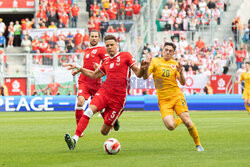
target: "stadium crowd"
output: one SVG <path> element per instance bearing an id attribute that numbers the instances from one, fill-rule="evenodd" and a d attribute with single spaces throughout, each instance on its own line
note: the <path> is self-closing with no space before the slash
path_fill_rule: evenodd
<path id="1" fill-rule="evenodd" d="M 193 47 L 187 42 L 185 37 L 181 35 L 181 40 L 178 42 L 176 38 L 173 38 L 173 43 L 177 45 L 175 59 L 181 63 L 185 69 L 185 74 L 187 75 L 204 74 L 208 76 L 212 75 L 216 75 L 227 74 L 229 67 L 233 62 L 238 61 L 238 56 L 242 57 L 242 61 L 248 57 L 247 52 L 243 47 L 240 51 L 235 50 L 236 54 L 234 54 L 234 43 L 231 37 L 222 41 L 215 39 L 213 44 L 209 45 L 204 42 L 200 36 Z M 162 57 L 162 51 L 163 43 L 159 44 L 155 42 L 151 47 L 147 43 L 144 47 L 142 53 L 142 59 L 157 57 Z M 167 38 L 164 38 L 164 42 L 166 42 Z"/>
<path id="2" fill-rule="evenodd" d="M 87 10 L 89 13 L 88 29 L 90 32 L 93 28 L 101 32 L 102 36 L 103 36 L 105 32 L 111 33 L 120 32 L 127 32 L 127 31 L 123 24 L 121 24 L 117 27 L 113 27 L 110 23 L 111 20 L 130 20 L 134 17 L 140 13 L 141 6 L 138 0 L 133 1 L 133 0 L 104 0 L 100 1 L 87 1 L 88 5 L 87 6 Z"/>
<path id="3" fill-rule="evenodd" d="M 158 19 L 163 28 L 163 30 L 186 31 L 196 31 L 199 27 L 201 25 L 210 25 L 214 20 L 219 25 L 221 21 L 221 14 L 222 16 L 223 11 L 227 11 L 228 1 L 229 0 L 168 0 L 163 10 L 162 10 L 160 18 Z"/>

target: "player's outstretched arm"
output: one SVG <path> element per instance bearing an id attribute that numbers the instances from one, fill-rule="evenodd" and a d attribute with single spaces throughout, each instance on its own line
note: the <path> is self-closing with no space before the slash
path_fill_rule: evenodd
<path id="1" fill-rule="evenodd" d="M 140 68 L 136 65 L 134 65 L 131 67 L 133 71 L 136 75 L 139 79 L 140 78 L 144 76 L 143 75 L 145 72 L 145 70 L 149 64 L 150 63 L 146 60 L 142 60 Z"/>
<path id="2" fill-rule="evenodd" d="M 68 70 L 74 70 L 74 69 L 78 70 L 86 76 L 93 79 L 96 79 L 101 77 L 105 75 L 98 69 L 94 71 L 89 70 L 85 68 L 82 68 L 81 66 L 74 64 L 69 63 L 65 63 L 64 65 L 63 63 L 63 67 L 67 67 Z"/>
<path id="3" fill-rule="evenodd" d="M 177 67 L 177 71 L 178 71 L 180 75 L 179 74 L 178 79 L 180 83 L 180 84 L 184 86 L 186 81 L 185 78 L 183 74 L 183 67 L 179 62 L 179 65 Z"/>

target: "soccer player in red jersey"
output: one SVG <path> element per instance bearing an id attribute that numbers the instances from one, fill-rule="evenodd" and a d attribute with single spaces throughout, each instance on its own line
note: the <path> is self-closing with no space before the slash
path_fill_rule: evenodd
<path id="1" fill-rule="evenodd" d="M 122 113 L 125 105 L 127 92 L 129 85 L 130 73 L 131 75 L 131 68 L 138 78 L 143 76 L 144 60 L 141 64 L 141 69 L 137 66 L 133 57 L 129 52 L 118 52 L 118 44 L 115 36 L 111 35 L 107 35 L 104 39 L 107 51 L 110 57 L 105 60 L 102 64 L 100 68 L 98 68 L 94 71 L 92 71 L 74 64 L 64 64 L 64 67 L 68 67 L 68 70 L 72 70 L 76 68 L 80 72 L 87 77 L 94 79 L 100 78 L 107 74 L 107 78 L 106 80 L 91 101 L 89 106 L 81 118 L 79 122 L 74 136 L 72 138 L 67 132 L 65 135 L 65 140 L 70 150 L 73 150 L 80 136 L 89 124 L 89 120 L 94 114 L 103 109 L 106 109 L 103 113 L 104 118 L 104 122 L 101 128 L 101 132 L 103 135 L 107 135 L 113 126 L 116 121 Z"/>
<path id="2" fill-rule="evenodd" d="M 77 101 L 77 105 L 75 113 L 76 120 L 76 124 L 78 124 L 78 123 L 81 118 L 83 114 L 83 107 L 86 100 L 87 103 L 90 101 L 87 101 L 89 98 L 93 97 L 101 86 L 101 79 L 96 79 L 90 78 L 82 74 L 81 74 L 78 80 L 79 90 L 78 88 Z M 85 53 L 83 62 L 83 68 L 85 68 L 92 71 L 95 71 L 94 65 L 97 64 L 101 64 L 108 56 L 106 49 L 106 48 L 102 46 L 98 46 L 98 44 L 100 40 L 100 33 L 96 30 L 92 30 L 89 35 L 90 41 L 90 47 L 85 50 Z M 72 75 L 75 75 L 81 71 L 79 70 L 72 72 Z"/>

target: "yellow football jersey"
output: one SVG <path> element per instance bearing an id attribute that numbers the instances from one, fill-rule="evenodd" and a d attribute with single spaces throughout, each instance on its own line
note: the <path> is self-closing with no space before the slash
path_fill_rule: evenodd
<path id="1" fill-rule="evenodd" d="M 247 73 L 248 72 L 244 72 L 241 74 L 240 81 L 244 80 L 245 81 L 245 85 L 244 88 L 246 89 L 250 89 L 250 73 L 249 72 Z"/>
<path id="2" fill-rule="evenodd" d="M 177 76 L 179 76 L 180 75 L 177 69 L 178 62 L 174 60 L 171 60 L 167 61 L 162 58 L 153 58 L 151 61 L 151 62 L 148 70 L 149 76 L 152 72 L 155 85 L 155 87 L 157 90 L 157 95 L 159 99 L 169 98 L 169 97 L 173 96 L 182 95 L 182 93 L 178 85 L 177 80 Z"/>

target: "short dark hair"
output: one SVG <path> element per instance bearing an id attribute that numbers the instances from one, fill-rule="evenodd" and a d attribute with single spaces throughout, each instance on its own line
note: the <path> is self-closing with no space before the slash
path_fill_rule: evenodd
<path id="1" fill-rule="evenodd" d="M 109 40 L 115 40 L 113 41 L 117 42 L 117 40 L 115 36 L 113 35 L 108 35 L 104 37 L 104 40 L 105 42 Z"/>
<path id="2" fill-rule="evenodd" d="M 168 46 L 172 46 L 175 52 L 176 46 L 174 43 L 170 42 L 165 42 L 164 45 L 164 47 Z"/>
<path id="3" fill-rule="evenodd" d="M 250 61 L 248 61 L 246 62 L 244 63 L 250 65 Z"/>
<path id="4" fill-rule="evenodd" d="M 91 30 L 89 33 L 89 37 L 90 36 L 92 32 L 97 32 L 99 37 L 101 36 L 99 31 L 98 31 L 94 29 L 95 30 Z"/>

